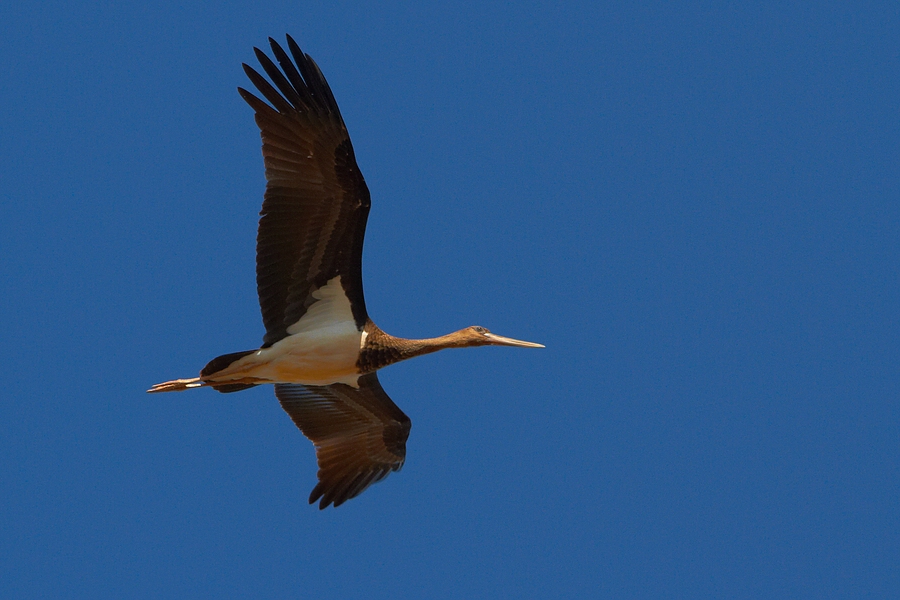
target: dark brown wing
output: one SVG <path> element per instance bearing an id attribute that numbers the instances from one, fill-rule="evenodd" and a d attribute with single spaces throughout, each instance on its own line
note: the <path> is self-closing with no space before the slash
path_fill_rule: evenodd
<path id="1" fill-rule="evenodd" d="M 255 119 L 261 131 L 267 184 L 257 237 L 257 284 L 261 310 L 265 327 L 264 348 L 287 336 L 287 328 L 298 321 L 315 300 L 311 294 L 338 275 L 350 302 L 355 323 L 361 330 L 367 318 L 363 296 L 361 273 L 361 257 L 365 227 L 370 205 L 369 191 L 358 168 L 347 131 L 331 91 L 316 63 L 288 36 L 288 46 L 296 66 L 281 47 L 270 38 L 271 47 L 281 70 L 261 51 L 255 47 L 256 56 L 275 87 L 249 66 L 243 65 L 247 75 L 271 106 L 244 89 L 238 88 L 239 93 L 255 111 Z"/>
<path id="2" fill-rule="evenodd" d="M 284 409 L 306 437 L 314 443 L 319 467 L 317 484 L 308 498 L 311 504 L 319 500 L 320 510 L 332 504 L 336 507 L 361 493 L 371 485 L 385 478 L 390 472 L 400 470 L 405 460 L 407 440 L 411 425 L 409 418 L 394 404 L 382 388 L 375 373 L 360 376 L 358 389 L 344 384 L 335 384 L 327 386 L 311 386 L 296 384 L 275 384 L 275 393 Z"/>

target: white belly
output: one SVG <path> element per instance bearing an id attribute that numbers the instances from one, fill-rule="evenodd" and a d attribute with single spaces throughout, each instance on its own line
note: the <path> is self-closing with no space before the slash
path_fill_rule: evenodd
<path id="1" fill-rule="evenodd" d="M 254 379 L 262 383 L 298 383 L 310 385 L 328 385 L 334 383 L 346 383 L 355 386 L 359 375 L 356 366 L 364 334 L 357 329 L 349 302 L 345 295 L 338 275 L 311 295 L 316 300 L 298 322 L 287 328 L 288 336 L 271 346 L 244 357 L 215 375 L 215 381 Z"/>
<path id="2" fill-rule="evenodd" d="M 323 329 L 288 336 L 272 346 L 245 357 L 233 365 L 241 372 L 233 375 L 256 378 L 273 383 L 298 383 L 312 385 L 328 385 L 334 383 L 355 383 L 359 375 L 356 364 L 359 354 L 361 334 L 354 326 L 348 331 L 342 331 L 336 328 Z"/>

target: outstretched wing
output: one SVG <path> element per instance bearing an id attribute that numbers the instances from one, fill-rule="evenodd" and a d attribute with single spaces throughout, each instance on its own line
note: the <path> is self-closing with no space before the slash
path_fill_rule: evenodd
<path id="1" fill-rule="evenodd" d="M 266 332 L 263 346 L 268 347 L 288 335 L 287 329 L 299 321 L 316 300 L 313 293 L 337 276 L 349 301 L 356 326 L 361 330 L 367 319 L 361 277 L 361 258 L 364 234 L 370 203 L 369 191 L 357 166 L 349 136 L 329 86 L 315 62 L 288 35 L 287 44 L 294 62 L 274 40 L 268 39 L 281 71 L 260 49 L 254 48 L 257 58 L 274 86 L 245 63 L 243 68 L 251 81 L 271 106 L 244 89 L 238 88 L 239 93 L 255 111 L 255 121 L 260 128 L 267 183 L 257 238 L 257 282 L 260 305 Z"/>
<path id="2" fill-rule="evenodd" d="M 275 384 L 275 393 L 284 409 L 306 437 L 314 443 L 319 467 L 317 484 L 308 498 L 311 504 L 319 500 L 320 510 L 332 504 L 336 507 L 361 493 L 371 485 L 385 478 L 390 472 L 400 470 L 405 460 L 407 440 L 411 425 L 409 418 L 392 402 L 381 386 L 375 373 L 360 376 L 358 389 L 344 384 L 317 386 L 294 384 Z"/>

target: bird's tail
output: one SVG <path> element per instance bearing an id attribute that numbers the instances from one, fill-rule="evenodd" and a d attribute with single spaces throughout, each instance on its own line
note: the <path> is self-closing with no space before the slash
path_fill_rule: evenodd
<path id="1" fill-rule="evenodd" d="M 200 372 L 200 377 L 185 379 L 178 379 L 160 383 L 153 386 L 146 391 L 150 393 L 175 392 L 200 387 L 209 386 L 223 393 L 235 392 L 252 387 L 257 384 L 231 381 L 219 382 L 208 380 L 216 373 L 223 370 L 239 359 L 257 351 L 249 350 L 219 356 L 210 361 Z"/>

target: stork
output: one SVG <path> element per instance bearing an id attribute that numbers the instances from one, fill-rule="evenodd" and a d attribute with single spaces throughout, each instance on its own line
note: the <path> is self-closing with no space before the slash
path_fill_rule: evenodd
<path id="1" fill-rule="evenodd" d="M 151 393 L 179 391 L 207 386 L 226 394 L 262 384 L 274 384 L 275 393 L 285 411 L 316 448 L 319 480 L 308 498 L 322 509 L 342 504 L 403 466 L 411 421 L 393 402 L 380 385 L 376 371 L 397 362 L 443 349 L 491 345 L 537 348 L 543 345 L 497 335 L 477 325 L 432 339 L 402 339 L 383 332 L 366 314 L 360 263 L 371 196 L 357 165 L 348 133 L 331 90 L 316 63 L 287 35 L 288 54 L 273 38 L 268 41 L 281 70 L 257 47 L 253 51 L 272 83 L 244 63 L 244 71 L 267 103 L 241 87 L 237 90 L 253 110 L 260 130 L 267 183 L 257 234 L 257 287 L 265 333 L 261 348 L 222 355 L 211 360 L 196 377 L 158 383 L 147 391 Z"/>

